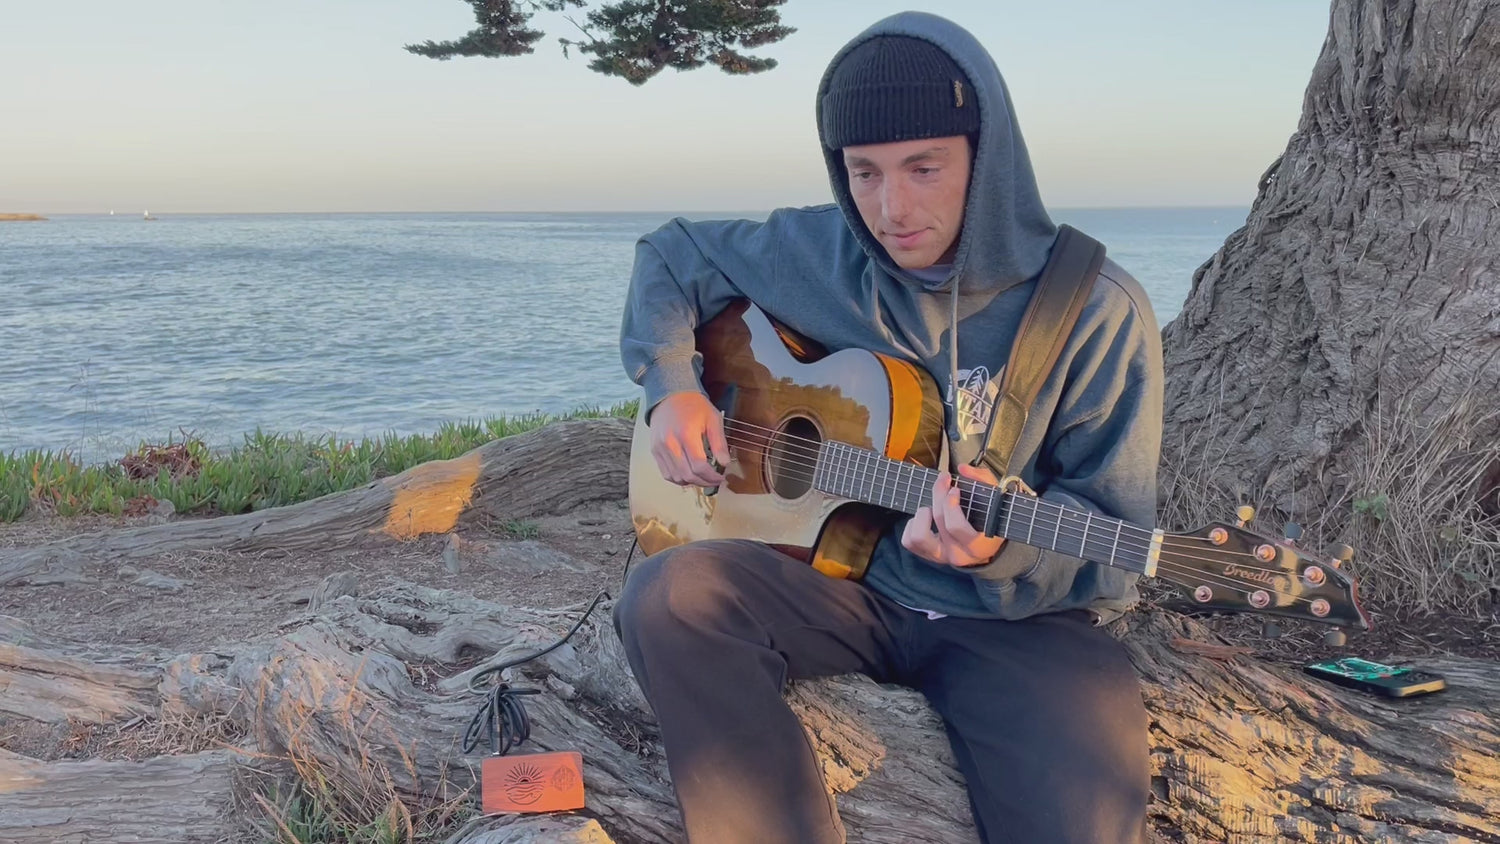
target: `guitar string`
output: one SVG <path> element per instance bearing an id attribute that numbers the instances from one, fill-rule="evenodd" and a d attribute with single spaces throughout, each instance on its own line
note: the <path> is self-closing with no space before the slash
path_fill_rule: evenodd
<path id="1" fill-rule="evenodd" d="M 1174 561 L 1199 560 L 1205 562 L 1214 562 L 1208 558 L 1173 552 L 1171 559 L 1158 559 L 1158 573 L 1166 580 L 1184 586 L 1192 586 L 1194 582 L 1206 585 L 1210 584 L 1248 595 L 1256 591 L 1263 591 L 1290 598 L 1295 602 L 1311 603 L 1311 599 L 1298 594 L 1257 582 L 1237 579 L 1232 576 L 1206 572 L 1194 567 L 1183 568 Z M 1015 503 L 1029 503 L 1038 514 L 1042 508 L 1056 509 L 1058 518 L 1058 528 L 1054 533 L 1054 544 L 1066 530 L 1070 540 L 1079 541 L 1080 552 L 1086 550 L 1090 542 L 1118 548 L 1114 543 L 1101 539 L 1089 539 L 1093 535 L 1086 527 L 1082 529 L 1064 524 L 1063 519 L 1077 521 L 1081 518 L 1062 505 L 1029 496 L 1016 496 Z M 979 511 L 977 503 L 987 496 L 974 495 L 982 488 L 986 491 L 996 489 L 990 485 L 958 478 L 957 482 L 970 484 L 971 500 L 969 515 Z M 1292 575 L 1282 570 L 1256 566 L 1240 566 L 1244 568 L 1293 579 Z M 737 435 L 735 439 L 739 445 L 762 445 L 760 441 Z M 1126 549 L 1139 553 L 1146 553 L 1147 548 L 1131 543 Z M 924 472 L 937 472 L 926 467 L 902 463 Z M 1238 552 L 1224 552 L 1228 555 L 1253 557 L 1253 554 Z M 1122 522 L 1122 526 L 1143 533 L 1144 529 Z M 811 477 L 803 475 L 795 479 L 811 482 Z M 1181 577 L 1192 577 L 1194 581 L 1183 581 Z M 914 489 L 908 489 L 908 494 L 917 494 Z M 987 503 L 983 508 L 987 516 L 988 508 Z M 800 438 L 783 435 L 792 440 Z M 1174 574 L 1179 577 L 1170 577 L 1165 574 Z M 803 462 L 801 468 L 808 468 Z M 760 428 L 765 432 L 771 429 Z M 1117 554 L 1111 553 L 1112 558 Z"/>
<path id="2" fill-rule="evenodd" d="M 1230 591 L 1248 595 L 1256 591 L 1265 591 L 1270 594 L 1291 598 L 1294 603 L 1298 602 L 1310 604 L 1314 599 L 1293 592 L 1267 587 L 1261 584 L 1246 585 L 1241 581 L 1237 581 L 1216 575 L 1202 573 L 1195 569 L 1184 569 L 1159 563 L 1158 576 L 1170 582 L 1187 587 L 1192 587 L 1195 582 L 1205 585 L 1217 585 Z M 1179 577 L 1170 577 L 1160 573 L 1164 571 L 1171 572 Z M 1189 578 L 1189 580 L 1182 580 L 1178 578 Z"/>
<path id="3" fill-rule="evenodd" d="M 992 493 L 996 486 L 957 477 L 954 484 L 963 492 L 968 492 L 969 502 L 963 505 L 966 515 L 988 518 Z M 1108 544 L 1141 555 L 1147 554 L 1153 534 L 1121 520 L 1120 542 L 1116 544 L 1111 540 Z M 811 485 L 815 477 L 816 462 L 809 463 L 805 460 L 785 460 L 781 462 L 782 477 Z M 898 479 L 899 493 L 925 501 L 930 489 L 924 478 L 919 484 L 917 477 L 906 479 Z M 1036 515 L 1042 515 L 1044 509 L 1054 510 L 1057 517 L 1065 515 L 1077 521 L 1078 517 L 1067 514 L 1067 509 L 1059 504 L 1028 496 L 1017 496 L 1017 503 L 1030 503 L 1038 509 Z M 937 474 L 936 470 L 914 464 L 892 461 L 917 473 L 930 473 Z M 742 436 L 726 434 L 726 439 L 734 440 L 733 445 L 749 445 Z M 1090 535 L 1074 527 L 1076 532 L 1069 537 L 1073 539 Z M 1058 518 L 1060 528 L 1068 528 Z M 1096 538 L 1094 542 L 1105 543 L 1105 540 Z M 799 469 L 804 471 L 784 471 L 787 469 Z"/>
<path id="4" fill-rule="evenodd" d="M 1102 539 L 1089 539 L 1093 535 L 1086 527 L 1081 529 L 1076 526 L 1062 523 L 1062 517 L 1076 521 L 1080 518 L 1062 505 L 1027 496 L 1016 498 L 1017 503 L 1034 502 L 1033 506 L 1038 508 L 1038 515 L 1043 507 L 1055 508 L 1059 517 L 1059 528 L 1068 530 L 1070 539 L 1079 540 L 1081 536 L 1080 551 L 1087 547 L 1088 542 L 1097 542 L 1101 544 L 1112 544 Z M 977 494 L 983 491 L 994 490 L 993 486 L 959 478 L 960 486 L 964 483 L 970 484 L 970 503 L 965 507 L 967 516 L 982 513 L 988 516 L 988 504 L 982 502 L 987 495 Z M 1253 565 L 1241 565 L 1249 570 L 1290 577 L 1294 576 L 1282 568 Z M 1239 552 L 1226 550 L 1219 553 L 1222 558 L 1232 556 L 1260 560 L 1253 552 Z M 1206 562 L 1216 562 L 1211 558 L 1196 556 L 1179 551 L 1172 551 L 1179 559 Z M 1126 545 L 1127 550 L 1144 554 L 1149 548 L 1149 542 L 1144 546 L 1131 542 Z M 1189 544 L 1168 538 L 1163 541 L 1163 553 L 1170 547 L 1181 547 Z M 910 482 L 902 482 L 907 488 L 904 492 L 908 495 L 921 495 Z M 785 473 L 789 477 L 806 482 L 812 480 L 805 475 Z M 902 466 L 911 466 L 929 472 L 936 471 L 902 462 Z M 1126 527 L 1144 533 L 1144 529 L 1124 523 Z M 1209 541 L 1205 538 L 1186 537 L 1194 542 Z M 1061 533 L 1056 533 L 1057 538 L 1061 538 Z M 736 435 L 735 440 L 743 439 Z"/>
<path id="5" fill-rule="evenodd" d="M 1041 515 L 1044 509 L 1056 511 L 1058 527 L 1054 532 L 1055 541 L 1066 535 L 1068 539 L 1079 542 L 1080 551 L 1086 550 L 1090 545 L 1117 548 L 1112 541 L 1097 537 L 1086 524 L 1092 514 L 1085 513 L 1081 516 L 1060 504 L 1029 496 L 1018 496 L 1014 503 L 1029 505 L 1037 511 L 1034 515 Z M 1293 575 L 1283 569 L 1254 565 L 1240 565 L 1243 569 L 1291 578 Z M 1174 550 L 1170 552 L 1173 558 L 1183 561 L 1217 562 L 1211 558 L 1193 555 Z M 1149 541 L 1145 546 L 1132 542 L 1122 543 L 1125 550 L 1144 555 L 1149 551 Z M 971 496 L 971 502 L 966 509 L 972 514 L 982 509 L 976 502 L 985 496 Z M 1222 556 L 1238 556 L 1255 558 L 1254 553 L 1225 551 Z M 1166 546 L 1173 543 L 1163 542 L 1163 553 L 1167 553 Z M 985 490 L 994 490 L 992 486 L 982 485 Z M 1080 520 L 1086 522 L 1082 528 L 1077 524 Z M 809 479 L 804 475 L 798 479 L 805 481 Z M 917 494 L 913 488 L 907 494 Z M 1135 527 L 1123 522 L 1124 527 Z M 1021 518 L 1028 518 L 1027 514 L 1021 514 Z M 1145 532 L 1141 528 L 1134 528 L 1138 531 Z M 1109 556 L 1117 556 L 1117 551 Z M 976 489 L 981 485 L 974 484 Z"/>
<path id="6" fill-rule="evenodd" d="M 765 432 L 768 445 L 773 440 L 796 445 L 798 449 L 786 448 L 787 453 L 795 452 L 805 459 L 811 458 L 812 463 L 800 462 L 796 464 L 799 468 L 816 470 L 816 461 L 824 441 L 813 440 L 738 419 L 725 417 L 725 425 Z M 981 493 L 995 488 L 990 485 L 960 477 L 954 477 L 956 486 L 961 488 L 968 483 L 971 503 L 967 514 L 982 514 L 987 517 L 990 505 L 982 500 L 989 497 Z M 920 472 L 931 472 L 936 474 L 937 470 L 905 462 L 892 460 L 869 450 L 860 449 L 867 453 L 903 466 L 909 466 Z M 1164 539 L 1163 546 L 1180 544 L 1177 540 L 1185 539 L 1197 542 L 1212 541 L 1206 537 L 1181 537 L 1174 535 Z M 1054 506 L 1063 515 L 1076 519 L 1061 505 L 1038 498 L 1020 497 L 1021 501 L 1030 500 L 1040 502 L 1042 506 Z M 1145 541 L 1148 548 L 1151 532 L 1126 522 L 1124 526 L 1139 534 L 1136 539 Z M 1223 551 L 1222 555 L 1259 559 L 1253 552 Z M 1271 573 L 1284 573 L 1282 569 L 1253 566 L 1244 567 Z M 787 475 L 796 480 L 811 483 L 812 478 L 805 475 Z M 918 494 L 908 480 L 906 494 Z M 1146 550 L 1138 546 L 1134 550 Z M 851 449 L 856 447 L 843 444 Z"/>
<path id="7" fill-rule="evenodd" d="M 1063 523 L 1060 517 L 1065 516 L 1077 521 L 1079 517 L 1068 513 L 1062 505 L 1029 496 L 1017 496 L 1016 503 L 1029 503 L 1037 510 L 1032 515 L 1032 521 L 1046 509 L 1054 510 L 1059 525 L 1057 538 L 1061 538 L 1061 530 L 1071 528 L 1069 539 L 1083 538 L 1081 549 L 1090 541 L 1110 545 L 1117 550 L 1110 556 L 1117 555 L 1119 548 L 1144 557 L 1148 552 L 1152 537 L 1151 533 L 1121 520 L 1120 542 L 1098 538 L 1090 540 L 1091 533 Z M 964 508 L 967 516 L 981 515 L 988 519 L 994 486 L 956 477 L 956 486 L 969 493 L 969 502 Z M 928 484 L 913 477 L 899 482 L 906 496 L 924 499 L 927 494 Z M 813 476 L 805 472 L 782 472 L 783 477 L 812 485 Z M 810 467 L 805 461 L 783 461 L 783 468 L 816 469 L 815 461 Z M 937 472 L 915 464 L 899 463 L 920 473 Z M 733 438 L 739 443 L 743 438 L 737 434 Z"/>
<path id="8" fill-rule="evenodd" d="M 800 455 L 799 468 L 816 470 L 816 460 L 822 450 L 822 442 L 789 434 L 784 432 L 736 419 L 725 418 L 726 429 L 731 426 L 764 433 L 763 444 L 760 438 L 740 436 L 741 445 L 768 446 L 781 443 L 783 455 Z M 1166 571 L 1182 576 L 1196 575 L 1200 580 L 1211 580 L 1216 585 L 1247 594 L 1263 590 L 1307 603 L 1313 599 L 1272 587 L 1265 590 L 1266 584 L 1238 579 L 1228 575 L 1209 574 L 1196 568 L 1183 568 L 1174 561 L 1184 561 L 1215 562 L 1209 558 L 1173 551 L 1171 560 L 1158 558 L 1158 571 Z M 1086 550 L 1090 541 L 1107 544 L 1104 540 L 1091 540 L 1087 526 L 1081 529 L 1063 524 L 1063 518 L 1077 521 L 1079 517 L 1060 504 L 1033 497 L 1017 496 L 1015 502 L 1030 501 L 1034 510 L 1032 519 L 1043 506 L 1057 510 L 1058 528 L 1054 533 L 1054 545 L 1066 528 L 1069 538 L 1079 542 L 1080 551 Z M 988 495 L 980 495 L 981 489 L 987 492 L 996 488 L 990 485 L 957 477 L 954 484 L 961 489 L 966 482 L 969 486 L 970 502 L 965 515 L 973 515 L 981 511 L 987 517 L 989 512 Z M 1245 565 L 1241 568 L 1296 580 L 1293 575 L 1278 568 Z M 898 461 L 891 461 L 924 473 L 938 470 Z M 1223 555 L 1256 558 L 1253 553 L 1224 551 Z M 914 478 L 904 482 L 907 495 L 919 494 L 911 483 Z M 1137 526 L 1121 522 L 1124 527 L 1143 534 L 1147 532 Z M 1128 549 L 1140 553 L 1147 549 L 1131 543 Z M 1189 543 L 1164 541 L 1162 552 L 1166 553 L 1165 545 L 1185 545 Z M 811 483 L 812 477 L 803 475 L 794 479 Z M 1186 586 L 1191 585 L 1168 576 L 1167 580 Z M 1195 541 L 1209 541 L 1206 537 L 1187 537 Z M 883 460 L 890 460 L 882 455 L 875 455 Z M 810 457 L 812 461 L 811 466 L 806 462 Z"/>
<path id="9" fill-rule="evenodd" d="M 763 433 L 767 443 L 778 442 L 788 444 L 783 453 L 799 456 L 799 461 L 782 461 L 803 469 L 810 469 L 815 474 L 824 441 L 802 437 L 727 416 L 724 420 L 726 428 L 733 427 Z M 995 486 L 954 476 L 955 485 L 963 492 L 966 483 L 972 503 L 966 514 L 982 514 L 987 520 L 990 510 L 989 493 Z M 1123 528 L 1132 531 L 1130 549 L 1144 554 L 1153 538 L 1151 532 L 1122 521 Z M 936 474 L 937 470 L 901 461 L 896 461 L 866 449 L 861 449 L 866 453 L 902 466 L 912 467 L 915 472 Z M 912 486 L 913 478 L 903 482 L 908 495 L 922 495 L 918 490 L 926 484 Z M 806 475 L 789 475 L 794 479 L 811 485 L 813 477 Z M 1038 498 L 1032 499 L 1057 508 L 1060 515 L 1067 508 Z M 842 444 L 852 449 L 857 447 Z"/>
<path id="10" fill-rule="evenodd" d="M 1163 547 L 1162 552 L 1163 556 L 1170 554 L 1173 559 L 1190 564 L 1194 561 L 1208 563 L 1217 562 L 1214 558 L 1201 556 L 1177 551 L 1169 551 Z M 1269 574 L 1282 574 L 1291 578 L 1292 574 L 1280 568 L 1245 565 L 1234 563 L 1233 565 L 1248 571 L 1257 571 Z"/>

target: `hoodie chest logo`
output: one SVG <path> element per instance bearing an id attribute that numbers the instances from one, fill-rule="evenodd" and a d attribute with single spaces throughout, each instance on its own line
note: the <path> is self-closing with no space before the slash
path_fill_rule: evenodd
<path id="1" fill-rule="evenodd" d="M 998 381 L 1004 371 L 1003 365 L 993 376 L 985 365 L 971 369 L 960 369 L 958 373 L 958 387 L 956 399 L 956 411 L 960 435 L 966 437 L 984 434 L 998 390 Z"/>

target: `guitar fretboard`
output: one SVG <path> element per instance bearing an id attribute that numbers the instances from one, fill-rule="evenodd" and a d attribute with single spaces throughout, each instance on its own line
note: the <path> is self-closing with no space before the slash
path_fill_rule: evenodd
<path id="1" fill-rule="evenodd" d="M 999 487 L 957 478 L 961 508 L 975 528 L 981 531 L 992 525 L 994 536 L 1143 574 L 1155 574 L 1151 551 L 1152 532 L 1125 521 L 1054 503 L 1024 493 L 1008 492 Z M 814 487 L 827 494 L 911 514 L 931 503 L 932 489 L 939 476 L 938 471 L 888 458 L 881 454 L 839 442 L 825 442 L 820 445 L 813 480 Z"/>

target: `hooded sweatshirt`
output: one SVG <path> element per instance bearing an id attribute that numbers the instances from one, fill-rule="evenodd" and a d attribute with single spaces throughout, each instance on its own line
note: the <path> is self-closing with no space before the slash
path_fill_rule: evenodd
<path id="1" fill-rule="evenodd" d="M 748 298 L 768 315 L 830 349 L 860 348 L 910 360 L 953 388 L 953 459 L 969 461 L 983 447 L 986 424 L 1020 321 L 1056 238 L 1056 228 L 1044 209 L 1005 84 L 989 53 L 971 34 L 942 17 L 908 11 L 882 20 L 851 41 L 833 60 L 818 90 L 819 116 L 832 69 L 849 50 L 873 36 L 900 35 L 924 39 L 946 51 L 968 76 L 979 106 L 980 124 L 958 245 L 952 266 L 912 272 L 897 266 L 864 224 L 850 194 L 841 152 L 822 145 L 836 204 L 774 211 L 765 221 L 673 221 L 639 240 L 622 327 L 622 359 L 629 376 L 643 387 L 646 412 L 671 393 L 702 390 L 694 330 L 738 298 Z M 1045 381 L 1015 448 L 1020 477 L 1044 499 L 1153 528 L 1161 431 L 1163 371 L 1159 332 L 1147 298 L 1135 279 L 1107 259 L 1056 366 Z M 870 588 L 906 606 L 949 616 L 1013 619 L 1070 609 L 1089 609 L 1106 618 L 1134 602 L 1136 574 L 1010 541 L 985 566 L 959 567 L 932 563 L 906 550 L 899 541 L 906 519 L 899 518 L 883 534 L 864 579 Z"/>

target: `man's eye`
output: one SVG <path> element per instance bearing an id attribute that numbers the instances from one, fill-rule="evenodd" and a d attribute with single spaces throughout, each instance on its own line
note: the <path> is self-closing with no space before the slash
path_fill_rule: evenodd
<path id="1" fill-rule="evenodd" d="M 851 173 L 851 179 L 857 181 L 867 181 L 873 177 L 873 173 L 866 171 L 855 171 Z"/>
<path id="2" fill-rule="evenodd" d="M 936 174 L 940 169 L 936 167 L 919 167 L 915 169 L 915 174 L 924 176 Z"/>

